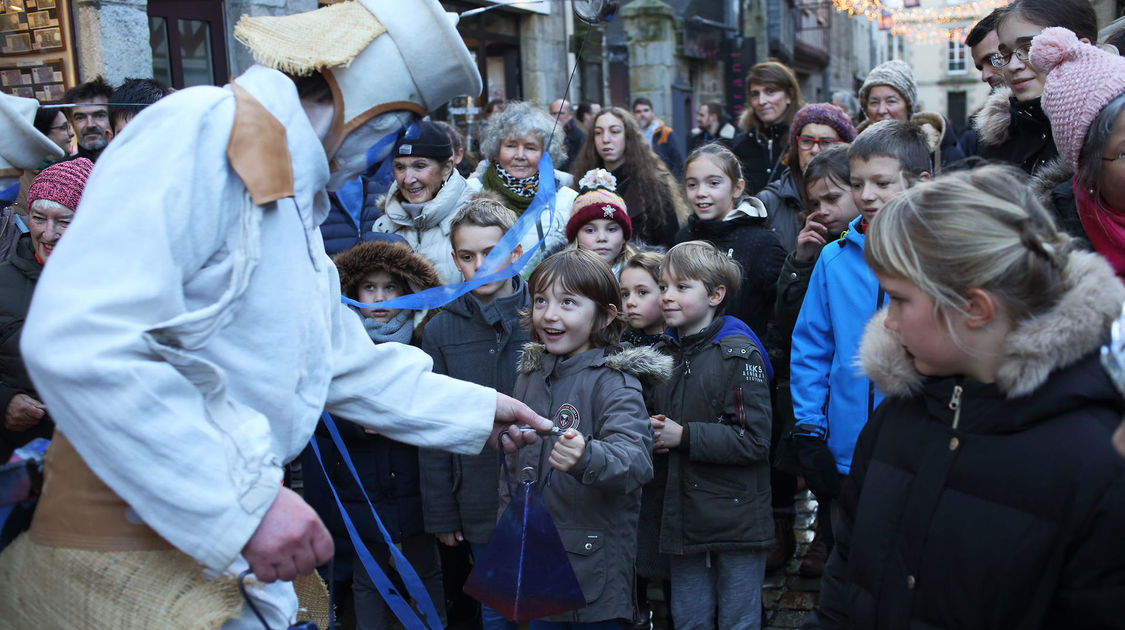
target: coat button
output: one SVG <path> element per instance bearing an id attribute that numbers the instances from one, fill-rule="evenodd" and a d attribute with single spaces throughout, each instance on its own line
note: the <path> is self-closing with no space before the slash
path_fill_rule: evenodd
<path id="1" fill-rule="evenodd" d="M 949 443 L 949 450 L 954 451 L 958 450 L 960 443 L 959 439 L 956 437 L 952 437 Z"/>
<path id="2" fill-rule="evenodd" d="M 393 472 L 390 474 L 390 478 L 393 479 L 397 478 L 397 474 Z"/>
<path id="3" fill-rule="evenodd" d="M 585 550 L 587 550 L 588 551 L 593 549 L 593 547 L 592 543 L 587 542 L 584 546 Z"/>
<path id="4" fill-rule="evenodd" d="M 734 504 L 735 503 L 740 503 L 740 498 L 737 498 L 737 497 L 733 499 Z"/>
<path id="5" fill-rule="evenodd" d="M 791 280 L 795 280 L 798 278 L 798 274 L 794 272 L 791 272 L 789 276 L 790 281 Z"/>
<path id="6" fill-rule="evenodd" d="M 906 579 L 906 585 L 908 589 L 913 590 L 916 585 L 916 578 L 912 575 L 908 575 Z"/>
<path id="7" fill-rule="evenodd" d="M 491 349 L 489 350 L 490 354 L 495 354 L 496 350 L 495 349 Z"/>

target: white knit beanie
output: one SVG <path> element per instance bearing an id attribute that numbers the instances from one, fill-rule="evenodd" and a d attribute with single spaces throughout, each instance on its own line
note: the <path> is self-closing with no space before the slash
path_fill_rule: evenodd
<path id="1" fill-rule="evenodd" d="M 859 91 L 861 106 L 866 109 L 869 92 L 873 87 L 881 85 L 889 86 L 903 96 L 907 100 L 908 113 L 913 113 L 917 98 L 917 85 L 910 67 L 906 62 L 899 60 L 890 60 L 879 65 L 872 69 Z"/>

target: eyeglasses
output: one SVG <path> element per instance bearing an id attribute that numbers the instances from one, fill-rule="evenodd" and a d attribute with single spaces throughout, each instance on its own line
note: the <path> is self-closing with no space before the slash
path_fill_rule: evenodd
<path id="1" fill-rule="evenodd" d="M 69 123 L 62 123 L 64 124 L 49 127 L 47 131 L 58 131 L 63 132 L 69 130 Z"/>
<path id="2" fill-rule="evenodd" d="M 993 67 L 998 68 L 1007 66 L 1010 62 L 1013 55 L 1018 58 L 1022 63 L 1029 63 L 1029 51 L 1032 44 L 1028 43 L 1007 54 L 997 53 L 990 56 L 989 61 Z"/>
<path id="3" fill-rule="evenodd" d="M 814 146 L 821 148 L 843 142 L 839 139 L 827 138 L 817 138 L 803 135 L 798 137 L 798 144 L 801 150 L 811 150 Z"/>

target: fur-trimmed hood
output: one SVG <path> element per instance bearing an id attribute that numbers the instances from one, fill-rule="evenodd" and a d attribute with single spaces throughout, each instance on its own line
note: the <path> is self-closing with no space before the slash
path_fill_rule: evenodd
<path id="1" fill-rule="evenodd" d="M 1000 145 L 1008 140 L 1011 122 L 1011 89 L 1007 87 L 1001 87 L 996 89 L 991 93 L 982 107 L 972 118 L 972 126 L 977 132 L 980 143 L 991 145 Z"/>
<path id="2" fill-rule="evenodd" d="M 1043 384 L 1052 372 L 1071 365 L 1098 347 L 1108 335 L 1113 320 L 1120 314 L 1125 295 L 1125 288 L 1107 263 L 1098 255 L 1086 252 L 1071 252 L 1065 279 L 1070 285 L 1058 304 L 1044 313 L 1020 322 L 1005 340 L 1002 361 L 996 377 L 996 385 L 1009 399 L 1027 395 Z M 886 311 L 881 309 L 868 323 L 861 343 L 858 361 L 863 370 L 887 396 L 903 396 L 915 394 L 921 390 L 925 377 L 917 372 L 895 333 L 883 327 Z"/>
<path id="3" fill-rule="evenodd" d="M 1071 181 L 1075 173 L 1060 156 L 1056 156 L 1034 172 L 1029 183 L 1033 192 L 1047 208 L 1053 207 L 1052 192 L 1060 183 Z"/>
<path id="4" fill-rule="evenodd" d="M 649 347 L 627 347 L 615 353 L 604 354 L 597 360 L 591 363 L 591 367 L 603 365 L 611 369 L 636 377 L 645 387 L 662 384 L 671 377 L 673 366 L 672 358 Z M 518 364 L 518 371 L 522 374 L 529 374 L 539 369 L 543 364 L 543 359 L 546 352 L 544 344 L 537 342 L 529 342 L 524 345 Z"/>
<path id="5" fill-rule="evenodd" d="M 403 279 L 413 294 L 428 288 L 441 285 L 441 281 L 433 265 L 423 255 L 413 252 L 406 243 L 385 241 L 367 241 L 336 255 L 333 260 L 339 272 L 342 294 L 352 299 L 356 298 L 358 286 L 365 276 L 376 271 L 386 271 Z M 415 336 L 419 335 L 424 321 L 429 311 L 421 310 L 414 313 Z"/>

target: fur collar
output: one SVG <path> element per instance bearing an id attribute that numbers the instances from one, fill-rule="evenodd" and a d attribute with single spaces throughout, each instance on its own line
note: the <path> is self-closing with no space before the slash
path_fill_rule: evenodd
<path id="1" fill-rule="evenodd" d="M 977 132 L 980 143 L 996 146 L 1003 144 L 1008 140 L 1011 121 L 1011 90 L 1007 87 L 1001 87 L 993 91 L 987 99 L 984 105 L 972 119 L 973 127 Z"/>
<path id="2" fill-rule="evenodd" d="M 359 284 L 366 275 L 380 270 L 387 271 L 402 278 L 413 293 L 440 285 L 441 280 L 431 262 L 420 254 L 413 252 L 407 244 L 400 242 L 378 241 L 366 241 L 336 255 L 333 259 L 339 273 L 342 295 L 354 298 Z M 431 312 L 427 310 L 414 311 L 414 335 L 419 339 Z"/>
<path id="3" fill-rule="evenodd" d="M 1074 172 L 1059 155 L 1051 160 L 1035 170 L 1029 183 L 1033 192 L 1042 203 L 1048 208 L 1053 207 L 1052 192 L 1059 184 L 1072 180 Z"/>
<path id="4" fill-rule="evenodd" d="M 1098 255 L 1086 252 L 1071 252 L 1065 281 L 1071 285 L 1058 304 L 1043 314 L 1023 321 L 1009 334 L 1003 349 L 1004 357 L 997 375 L 996 385 L 1009 399 L 1023 396 L 1037 390 L 1055 370 L 1069 366 L 1098 347 L 1107 337 L 1113 320 L 1120 314 L 1125 295 L 1125 289 L 1108 264 Z M 925 378 L 915 370 L 896 334 L 884 327 L 885 310 L 881 310 L 868 322 L 860 347 L 858 362 L 864 372 L 887 396 L 904 396 L 919 393 Z"/>
<path id="5" fill-rule="evenodd" d="M 670 378 L 673 368 L 672 358 L 649 347 L 626 347 L 618 352 L 604 356 L 593 365 L 603 365 L 617 371 L 634 376 L 646 386 L 655 385 L 665 382 Z M 529 342 L 524 345 L 519 358 L 518 369 L 521 374 L 529 374 L 539 369 L 543 363 L 543 358 L 546 353 L 544 344 L 536 342 Z"/>

